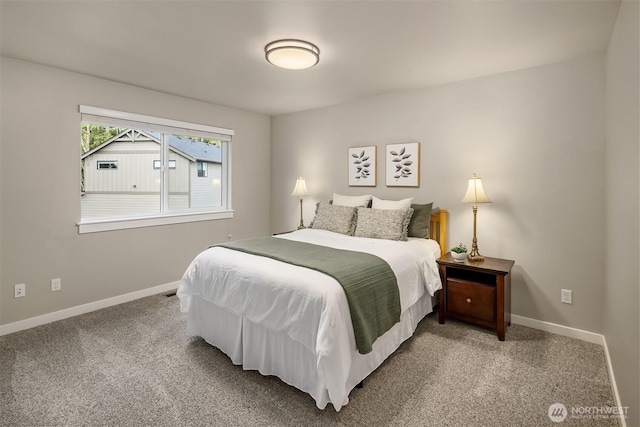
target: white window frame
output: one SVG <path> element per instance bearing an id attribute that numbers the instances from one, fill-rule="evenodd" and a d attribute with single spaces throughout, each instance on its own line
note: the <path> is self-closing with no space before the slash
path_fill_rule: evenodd
<path id="1" fill-rule="evenodd" d="M 138 127 L 144 129 L 181 134 L 187 134 L 219 139 L 223 140 L 222 181 L 227 184 L 221 187 L 222 207 L 198 210 L 192 209 L 188 211 L 167 212 L 168 185 L 163 185 L 162 204 L 162 213 L 112 218 L 88 219 L 82 219 L 77 223 L 79 234 L 155 226 L 201 221 L 233 218 L 234 212 L 232 208 L 231 187 L 231 141 L 234 134 L 234 130 L 168 119 L 89 106 L 80 105 L 81 122 L 88 122 L 113 126 L 118 125 L 125 127 Z M 163 162 L 160 173 L 165 177 L 168 169 L 165 165 L 168 158 L 168 144 L 164 144 L 164 151 L 161 155 Z"/>
<path id="2" fill-rule="evenodd" d="M 153 167 L 152 165 L 153 170 L 160 170 L 161 168 L 161 164 L 162 164 L 161 160 L 154 160 L 153 163 Z M 176 160 L 170 160 L 169 159 L 168 164 L 169 169 L 176 169 Z M 157 168 L 156 166 L 157 163 Z"/>
<path id="3" fill-rule="evenodd" d="M 197 164 L 197 177 L 200 178 L 207 178 L 208 176 L 208 163 L 203 161 L 198 161 Z"/>

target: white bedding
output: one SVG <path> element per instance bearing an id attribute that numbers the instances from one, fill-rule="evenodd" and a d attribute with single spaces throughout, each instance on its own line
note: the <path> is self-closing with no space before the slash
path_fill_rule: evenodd
<path id="1" fill-rule="evenodd" d="M 336 280 L 320 272 L 288 264 L 275 260 L 219 247 L 212 247 L 199 254 L 186 271 L 177 292 L 182 312 L 190 311 L 194 296 L 264 328 L 284 334 L 313 353 L 317 361 L 318 376 L 326 388 L 329 399 L 337 410 L 348 402 L 348 394 L 353 386 L 348 380 L 356 353 L 352 324 L 344 291 Z M 411 239 L 405 242 L 352 237 L 322 230 L 304 229 L 277 237 L 281 238 L 370 253 L 379 256 L 389 264 L 397 277 L 402 312 L 413 306 L 427 293 L 432 296 L 441 286 L 436 260 L 441 255 L 437 242 L 426 239 Z M 319 407 L 324 408 L 325 403 L 314 396 Z M 232 358 L 235 364 L 243 362 Z"/>

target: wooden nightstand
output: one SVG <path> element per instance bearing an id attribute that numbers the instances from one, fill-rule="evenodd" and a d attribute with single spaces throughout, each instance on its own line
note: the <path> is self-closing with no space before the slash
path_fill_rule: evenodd
<path id="1" fill-rule="evenodd" d="M 456 262 L 448 253 L 437 260 L 443 288 L 440 292 L 439 311 L 439 323 L 443 324 L 447 317 L 455 318 L 491 328 L 496 330 L 499 340 L 504 341 L 505 337 L 506 326 L 510 325 L 511 297 L 511 269 L 516 261 L 496 258 L 485 257 L 484 261 L 472 261 Z"/>

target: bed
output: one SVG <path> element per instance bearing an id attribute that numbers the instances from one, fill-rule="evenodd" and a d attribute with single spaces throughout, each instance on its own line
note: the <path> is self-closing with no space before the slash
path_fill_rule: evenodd
<path id="1" fill-rule="evenodd" d="M 357 348 L 354 328 L 345 291 L 334 277 L 320 271 L 233 248 L 214 246 L 196 256 L 182 278 L 177 293 L 182 311 L 187 313 L 187 333 L 191 336 L 199 336 L 228 355 L 232 362 L 246 370 L 257 370 L 264 375 L 272 375 L 310 395 L 321 410 L 331 403 L 337 412 L 348 403 L 351 390 L 360 383 L 406 340 L 412 336 L 420 320 L 431 312 L 437 300 L 435 296 L 441 285 L 436 260 L 445 251 L 447 211 L 440 209 L 428 215 L 428 238 L 409 237 L 406 242 L 381 238 L 359 237 L 325 229 L 320 225 L 316 214 L 316 228 L 303 229 L 267 238 L 276 239 L 278 244 L 286 240 L 297 244 L 308 244 L 370 254 L 385 260 L 396 276 L 400 303 L 399 321 L 375 339 L 369 351 Z"/>

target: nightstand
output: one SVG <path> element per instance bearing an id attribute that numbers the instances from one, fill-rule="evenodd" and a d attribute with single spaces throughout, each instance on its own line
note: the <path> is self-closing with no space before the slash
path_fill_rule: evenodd
<path id="1" fill-rule="evenodd" d="M 440 292 L 439 309 L 439 323 L 443 324 L 448 317 L 470 322 L 496 330 L 500 341 L 505 341 L 506 326 L 510 325 L 511 305 L 511 269 L 516 261 L 496 258 L 485 257 L 484 261 L 471 261 L 467 259 L 462 262 L 456 262 L 449 252 L 437 260 L 443 288 Z"/>

